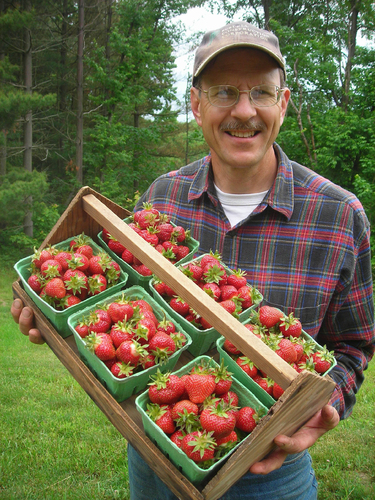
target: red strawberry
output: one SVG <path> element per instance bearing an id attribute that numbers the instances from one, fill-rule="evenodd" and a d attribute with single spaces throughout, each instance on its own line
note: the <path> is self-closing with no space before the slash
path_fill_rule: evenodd
<path id="1" fill-rule="evenodd" d="M 229 274 L 227 278 L 227 284 L 230 285 L 234 286 L 236 289 L 240 289 L 242 287 L 247 286 L 246 274 L 244 271 L 240 270 L 235 270 L 234 269 L 233 274 Z"/>
<path id="2" fill-rule="evenodd" d="M 89 260 L 85 255 L 75 252 L 72 257 L 69 261 L 69 267 L 72 269 L 79 269 L 79 270 L 84 272 L 85 271 L 89 268 Z"/>
<path id="3" fill-rule="evenodd" d="M 54 256 L 54 259 L 58 261 L 61 264 L 63 272 L 65 272 L 69 267 L 69 261 L 72 257 L 72 254 L 69 252 L 65 251 L 61 251 Z"/>
<path id="4" fill-rule="evenodd" d="M 106 244 L 109 240 L 111 236 L 109 232 L 104 228 L 103 227 L 102 234 L 102 238 Z"/>
<path id="5" fill-rule="evenodd" d="M 213 375 L 206 373 L 195 373 L 189 375 L 185 380 L 185 387 L 188 394 L 190 400 L 195 403 L 203 403 L 204 400 L 214 392 L 216 385 L 215 378 Z"/>
<path id="6" fill-rule="evenodd" d="M 118 240 L 112 237 L 111 238 L 108 243 L 108 245 L 109 249 L 115 253 L 116 255 L 121 256 L 125 249 L 125 246 L 121 244 Z"/>
<path id="7" fill-rule="evenodd" d="M 182 316 L 186 316 L 188 314 L 189 310 L 189 304 L 182 299 L 182 298 L 177 296 L 177 297 L 172 298 L 170 302 L 170 307 L 175 311 Z"/>
<path id="8" fill-rule="evenodd" d="M 210 407 L 203 410 L 200 416 L 200 422 L 204 430 L 208 432 L 213 432 L 213 437 L 218 438 L 224 437 L 228 435 L 233 431 L 236 424 L 236 418 L 234 414 L 226 411 L 220 402 L 216 407 Z"/>
<path id="9" fill-rule="evenodd" d="M 97 309 L 92 311 L 90 315 L 88 326 L 91 332 L 100 333 L 107 333 L 110 329 L 112 324 L 111 319 L 107 311 L 103 309 Z"/>
<path id="10" fill-rule="evenodd" d="M 329 370 L 334 360 L 333 352 L 329 352 L 325 345 L 322 351 L 318 351 L 312 354 L 312 359 L 314 364 L 314 368 L 316 372 L 321 374 L 327 372 L 325 371 Z"/>
<path id="11" fill-rule="evenodd" d="M 64 309 L 71 307 L 81 302 L 81 299 L 74 295 L 68 294 L 61 300 L 61 304 Z"/>
<path id="12" fill-rule="evenodd" d="M 107 289 L 107 281 L 104 275 L 100 274 L 96 274 L 91 276 L 88 278 L 89 296 L 93 296 L 98 294 Z"/>
<path id="13" fill-rule="evenodd" d="M 297 358 L 297 353 L 295 349 L 294 345 L 290 340 L 286 338 L 282 338 L 278 343 L 277 349 L 275 352 L 283 359 L 287 362 L 292 363 L 296 362 Z"/>
<path id="14" fill-rule="evenodd" d="M 143 369 L 147 369 L 156 365 L 155 356 L 152 355 L 152 354 L 148 354 L 146 355 L 141 357 L 139 363 L 142 365 Z"/>
<path id="15" fill-rule="evenodd" d="M 205 283 L 202 288 L 206 293 L 216 301 L 220 301 L 221 297 L 221 290 L 220 286 L 216 283 L 212 282 L 208 282 L 210 283 Z"/>
<path id="16" fill-rule="evenodd" d="M 27 281 L 32 290 L 38 294 L 39 295 L 42 290 L 42 280 L 43 278 L 38 274 L 32 274 L 28 279 Z"/>
<path id="17" fill-rule="evenodd" d="M 62 272 L 62 268 L 61 263 L 54 259 L 50 259 L 45 261 L 41 264 L 41 265 L 40 269 L 43 276 L 47 278 L 51 278 L 60 276 Z"/>
<path id="18" fill-rule="evenodd" d="M 245 356 L 240 356 L 242 357 L 237 358 L 236 363 L 249 377 L 253 378 L 258 374 L 258 370 L 254 364 L 249 358 Z"/>
<path id="19" fill-rule="evenodd" d="M 153 403 L 147 405 L 147 412 L 146 412 L 149 416 L 162 431 L 167 434 L 173 434 L 175 430 L 175 425 L 172 417 L 170 408 L 166 405 L 161 406 L 158 404 Z"/>
<path id="20" fill-rule="evenodd" d="M 186 238 L 186 234 L 185 229 L 181 226 L 175 226 L 172 233 L 172 239 L 180 243 L 184 242 Z"/>
<path id="21" fill-rule="evenodd" d="M 259 375 L 255 377 L 254 376 L 253 380 L 270 395 L 272 396 L 273 392 L 273 386 L 274 382 L 270 379 L 266 377 L 266 378 Z"/>
<path id="22" fill-rule="evenodd" d="M 253 297 L 252 291 L 253 289 L 247 285 L 244 286 L 239 288 L 238 291 L 238 296 L 241 300 L 241 305 L 243 310 L 247 309 L 252 306 L 254 302 Z"/>
<path id="23" fill-rule="evenodd" d="M 117 358 L 125 363 L 129 363 L 135 366 L 137 366 L 141 357 L 147 355 L 147 351 L 139 343 L 134 340 L 128 340 L 121 343 L 119 347 L 117 348 L 116 353 Z"/>
<path id="24" fill-rule="evenodd" d="M 182 272 L 196 283 L 198 283 L 201 279 L 203 274 L 203 270 L 200 265 L 196 264 L 192 262 L 183 267 Z"/>
<path id="25" fill-rule="evenodd" d="M 121 343 L 127 340 L 133 340 L 134 334 L 131 326 L 128 324 L 122 322 L 118 322 L 113 325 L 110 331 L 110 335 L 116 349 L 121 345 Z"/>
<path id="26" fill-rule="evenodd" d="M 218 396 L 222 395 L 230 390 L 232 383 L 232 376 L 231 378 L 232 373 L 230 373 L 224 363 L 224 361 L 222 358 L 220 365 L 212 372 L 215 377 L 215 382 L 216 384 L 214 392 Z"/>
<path id="27" fill-rule="evenodd" d="M 275 382 L 274 381 L 273 388 L 273 393 L 272 395 L 275 400 L 278 400 L 284 392 L 284 390 Z"/>
<path id="28" fill-rule="evenodd" d="M 150 341 L 148 349 L 150 353 L 154 355 L 157 363 L 159 362 L 163 363 L 167 361 L 167 360 L 176 350 L 176 345 L 172 337 L 167 334 L 163 332 L 157 332 Z"/>
<path id="29" fill-rule="evenodd" d="M 231 354 L 236 355 L 240 354 L 241 352 L 232 342 L 227 339 L 226 339 L 223 344 L 223 347 L 225 351 Z"/>
<path id="30" fill-rule="evenodd" d="M 150 244 L 155 247 L 159 243 L 159 239 L 157 235 L 154 231 L 155 231 L 155 228 L 151 227 L 148 228 L 143 230 L 138 234 L 142 237 L 142 238 Z"/>
<path id="31" fill-rule="evenodd" d="M 89 335 L 89 331 L 87 323 L 84 321 L 80 321 L 75 327 L 76 332 L 82 337 L 80 338 L 84 338 Z"/>
<path id="32" fill-rule="evenodd" d="M 152 271 L 145 265 L 143 264 L 141 264 L 137 266 L 134 266 L 134 269 L 141 275 L 146 277 L 152 275 Z"/>
<path id="33" fill-rule="evenodd" d="M 32 261 L 35 266 L 40 269 L 42 264 L 47 260 L 49 260 L 53 258 L 53 256 L 52 251 L 45 249 L 41 250 L 36 250 L 33 256 L 32 257 Z"/>
<path id="34" fill-rule="evenodd" d="M 274 307 L 270 306 L 261 306 L 259 310 L 259 322 L 267 328 L 271 328 L 276 325 L 283 319 L 284 315 L 282 312 Z"/>
<path id="35" fill-rule="evenodd" d="M 44 288 L 46 295 L 47 295 L 54 298 L 60 299 L 66 296 L 66 289 L 63 280 L 60 278 L 53 278 L 49 281 L 48 281 Z"/>
<path id="36" fill-rule="evenodd" d="M 158 230 L 158 235 L 159 239 L 161 242 L 170 240 L 173 230 L 173 226 L 172 224 L 167 222 L 168 223 L 163 223 L 159 224 L 157 228 Z"/>
<path id="37" fill-rule="evenodd" d="M 128 321 L 132 318 L 134 313 L 134 309 L 132 305 L 124 298 L 119 300 L 111 303 L 108 307 L 108 312 L 110 316 L 113 323 L 116 323 L 120 321 Z"/>
<path id="38" fill-rule="evenodd" d="M 251 407 L 245 406 L 240 409 L 238 413 L 237 418 L 236 427 L 244 432 L 249 433 L 253 431 L 257 424 L 258 418 L 257 412 Z"/>
<path id="39" fill-rule="evenodd" d="M 238 295 L 238 291 L 236 287 L 232 285 L 228 285 L 228 284 L 221 287 L 220 286 L 221 294 L 221 299 L 222 301 L 229 300 Z"/>
<path id="40" fill-rule="evenodd" d="M 176 403 L 180 398 L 184 392 L 185 388 L 184 381 L 177 376 L 169 373 L 169 372 L 164 373 L 164 374 L 157 370 L 156 374 L 150 377 L 152 381 L 149 385 L 148 394 L 151 402 L 161 404 L 169 404 Z"/>
<path id="41" fill-rule="evenodd" d="M 199 411 L 199 409 L 197 405 L 189 400 L 184 399 L 186 400 L 181 400 L 174 404 L 171 411 L 173 420 L 178 420 L 184 413 L 186 409 L 187 414 L 191 414 L 198 415 Z"/>
<path id="42" fill-rule="evenodd" d="M 186 454 L 192 460 L 197 463 L 212 459 L 214 455 L 216 444 L 215 440 L 207 433 L 198 431 L 193 432 L 188 434 L 182 439 L 181 448 Z"/>
<path id="43" fill-rule="evenodd" d="M 175 332 L 176 331 L 176 327 L 174 323 L 166 318 L 162 319 L 157 325 L 157 331 L 162 331 L 167 334 L 170 335 L 170 334 Z"/>
<path id="44" fill-rule="evenodd" d="M 239 398 L 236 392 L 229 390 L 228 393 L 225 394 L 221 396 L 221 399 L 226 403 L 234 407 L 237 407 L 239 404 Z"/>
<path id="45" fill-rule="evenodd" d="M 230 434 L 224 437 L 220 438 L 215 438 L 217 447 L 218 446 L 220 446 L 236 443 L 238 439 L 237 433 L 233 430 Z"/>
<path id="46" fill-rule="evenodd" d="M 182 430 L 180 429 L 176 431 L 170 436 L 171 441 L 179 448 L 181 448 L 183 437 L 187 434 Z"/>
<path id="47" fill-rule="evenodd" d="M 218 253 L 214 253 L 210 252 L 209 254 L 205 254 L 200 260 L 200 264 L 202 268 L 202 269 L 210 262 L 216 263 L 220 263 L 220 259 L 221 259 L 220 255 Z"/>
<path id="48" fill-rule="evenodd" d="M 134 366 L 129 363 L 119 362 L 117 362 L 112 365 L 110 369 L 113 375 L 116 377 L 121 379 L 126 378 L 132 375 L 134 370 Z"/>
<path id="49" fill-rule="evenodd" d="M 178 251 L 176 256 L 176 260 L 179 261 L 188 256 L 190 252 L 190 248 L 188 246 L 184 245 L 179 245 L 178 247 Z"/>
<path id="50" fill-rule="evenodd" d="M 100 252 L 99 254 L 91 257 L 89 261 L 89 272 L 91 275 L 96 274 L 104 274 L 110 267 L 112 259 L 111 258 L 108 254 L 104 252 Z"/>
<path id="51" fill-rule="evenodd" d="M 89 349 L 93 351 L 100 360 L 105 361 L 115 358 L 115 349 L 111 337 L 107 334 L 102 334 L 90 333 L 85 339 L 86 345 Z"/>
<path id="52" fill-rule="evenodd" d="M 291 336 L 296 338 L 300 337 L 300 336 L 302 332 L 302 327 L 301 323 L 299 319 L 295 318 L 293 312 L 287 316 L 283 318 L 279 325 L 279 328 L 283 335 L 287 337 Z"/>
<path id="53" fill-rule="evenodd" d="M 63 278 L 66 289 L 74 295 L 80 296 L 81 292 L 88 291 L 88 278 L 83 272 L 78 270 L 69 269 L 64 273 Z"/>
<path id="54" fill-rule="evenodd" d="M 122 260 L 130 265 L 133 265 L 134 263 L 134 258 L 133 254 L 129 250 L 125 248 L 121 255 Z"/>
<path id="55" fill-rule="evenodd" d="M 86 244 L 85 245 L 81 245 L 77 247 L 75 251 L 80 254 L 82 254 L 86 256 L 89 260 L 93 255 L 93 249 L 90 245 Z"/>

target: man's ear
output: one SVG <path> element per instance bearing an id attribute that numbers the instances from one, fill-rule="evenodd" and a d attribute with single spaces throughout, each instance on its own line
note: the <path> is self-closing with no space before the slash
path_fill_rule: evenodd
<path id="1" fill-rule="evenodd" d="M 191 108 L 196 121 L 199 126 L 203 126 L 202 125 L 200 110 L 200 91 L 192 86 L 190 93 L 191 101 Z"/>
<path id="2" fill-rule="evenodd" d="M 280 125 L 283 123 L 286 113 L 288 105 L 288 103 L 291 93 L 289 89 L 287 88 L 285 88 L 281 100 L 280 112 L 281 116 Z"/>

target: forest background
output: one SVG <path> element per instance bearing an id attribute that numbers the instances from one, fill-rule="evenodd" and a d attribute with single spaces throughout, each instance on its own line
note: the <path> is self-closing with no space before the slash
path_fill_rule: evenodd
<path id="1" fill-rule="evenodd" d="M 356 194 L 363 204 L 371 223 L 375 218 L 375 6 L 372 0 L 293 0 L 49 0 L 0 0 L 0 252 L 14 259 L 15 252 L 27 255 L 34 246 L 38 246 L 81 186 L 88 185 L 128 209 L 132 209 L 137 198 L 158 175 L 178 168 L 207 154 L 208 148 L 190 113 L 189 101 L 190 75 L 186 67 L 186 93 L 178 99 L 175 72 L 176 51 L 183 47 L 186 53 L 192 55 L 203 33 L 194 30 L 194 20 L 187 28 L 181 21 L 181 15 L 203 6 L 229 20 L 245 20 L 276 33 L 286 60 L 288 73 L 287 84 L 292 93 L 287 117 L 277 141 L 289 156 Z"/>

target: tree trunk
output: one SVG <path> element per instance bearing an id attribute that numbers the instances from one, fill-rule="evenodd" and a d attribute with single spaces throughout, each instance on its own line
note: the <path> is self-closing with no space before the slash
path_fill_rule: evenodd
<path id="1" fill-rule="evenodd" d="M 84 0 L 78 0 L 78 42 L 77 65 L 77 127 L 76 150 L 76 157 L 77 179 L 82 186 L 83 180 L 83 60 L 84 38 Z"/>
<path id="2" fill-rule="evenodd" d="M 31 94 L 32 92 L 32 43 L 30 30 L 26 27 L 24 34 L 24 84 L 26 93 Z M 24 153 L 23 157 L 24 167 L 27 171 L 32 172 L 32 112 L 31 110 L 26 113 L 24 124 Z M 32 207 L 32 197 L 28 196 L 26 199 L 27 210 L 24 219 L 24 234 L 30 237 L 33 237 L 33 227 L 31 205 Z M 30 11 L 31 9 L 31 2 L 27 0 L 25 2 L 25 10 Z"/>
<path id="3" fill-rule="evenodd" d="M 356 37 L 358 29 L 358 18 L 359 12 L 358 8 L 360 3 L 358 0 L 351 0 L 350 4 L 351 8 L 349 15 L 348 38 L 348 57 L 346 66 L 345 71 L 344 88 L 343 99 L 343 108 L 346 112 L 349 102 L 349 95 L 351 75 L 351 70 L 355 54 L 356 46 Z"/>

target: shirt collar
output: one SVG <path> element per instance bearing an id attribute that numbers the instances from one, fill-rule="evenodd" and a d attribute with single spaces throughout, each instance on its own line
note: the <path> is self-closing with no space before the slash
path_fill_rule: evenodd
<path id="1" fill-rule="evenodd" d="M 271 188 L 261 204 L 257 208 L 253 213 L 254 214 L 261 212 L 268 206 L 282 214 L 289 220 L 292 216 L 294 203 L 293 176 L 293 171 L 291 162 L 279 146 L 275 142 L 274 147 L 278 162 L 278 169 L 276 178 Z M 213 201 L 216 206 L 218 198 L 214 194 L 213 180 L 211 167 L 211 154 L 202 159 L 196 175 L 190 189 L 188 199 L 190 201 L 198 198 L 206 192 Z"/>

